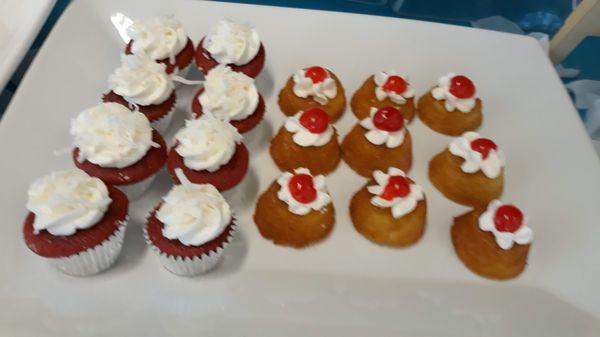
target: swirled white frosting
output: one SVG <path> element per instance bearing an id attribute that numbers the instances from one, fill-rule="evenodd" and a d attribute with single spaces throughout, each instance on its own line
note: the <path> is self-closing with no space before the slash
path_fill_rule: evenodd
<path id="1" fill-rule="evenodd" d="M 505 163 L 504 156 L 501 150 L 490 150 L 488 156 L 484 159 L 481 153 L 472 149 L 471 144 L 474 140 L 481 138 L 479 134 L 475 132 L 465 132 L 463 135 L 452 140 L 448 148 L 453 155 L 463 158 L 465 160 L 461 165 L 461 170 L 466 173 L 475 173 L 481 170 L 489 179 L 494 179 L 499 176 Z"/>
<path id="2" fill-rule="evenodd" d="M 387 173 L 379 170 L 374 171 L 373 174 L 374 179 L 377 185 L 368 186 L 367 188 L 370 193 L 374 195 L 371 199 L 371 203 L 376 206 L 383 208 L 391 208 L 393 218 L 399 218 L 412 212 L 416 208 L 419 201 L 424 199 L 422 187 L 414 183 L 410 183 L 410 190 L 409 194 L 403 197 L 396 197 L 391 200 L 384 199 L 380 196 L 384 191 L 391 176 L 397 176 L 406 177 L 406 174 L 401 170 L 394 167 L 390 167 Z"/>
<path id="3" fill-rule="evenodd" d="M 209 52 L 211 57 L 221 64 L 227 64 L 244 65 L 253 60 L 258 53 L 261 45 L 259 35 L 253 27 L 249 25 L 235 22 L 228 20 L 221 20 L 213 27 L 203 41 L 203 47 Z"/>
<path id="4" fill-rule="evenodd" d="M 213 185 L 207 184 L 183 184 L 174 186 L 163 199 L 164 201 L 156 213 L 156 218 L 163 223 L 162 233 L 166 238 L 179 241 L 186 246 L 198 246 L 207 243 L 220 235 L 232 221 L 232 215 L 229 204 Z"/>
<path id="5" fill-rule="evenodd" d="M 130 110 L 118 103 L 103 103 L 86 110 L 79 114 L 71 123 L 71 134 L 74 138 L 74 144 L 79 150 L 79 156 L 78 161 L 82 162 L 86 160 L 101 167 L 122 168 L 132 165 L 144 157 L 151 145 L 155 145 L 152 141 L 152 129 L 148 120 L 143 113 Z"/>
<path id="6" fill-rule="evenodd" d="M 391 132 L 379 129 L 374 125 L 373 121 L 373 117 L 378 110 L 377 108 L 372 107 L 370 111 L 370 116 L 360 121 L 361 126 L 368 130 L 365 134 L 366 139 L 373 144 L 378 145 L 384 145 L 389 148 L 394 148 L 399 146 L 403 143 L 405 135 L 405 129 L 403 126 L 400 130 Z"/>
<path id="7" fill-rule="evenodd" d="M 479 228 L 484 231 L 492 232 L 499 247 L 505 250 L 512 248 L 515 243 L 522 245 L 531 243 L 533 239 L 533 230 L 527 226 L 527 217 L 523 217 L 523 222 L 520 228 L 513 233 L 511 232 L 498 231 L 495 226 L 494 219 L 497 210 L 500 206 L 504 206 L 502 202 L 498 200 L 493 200 L 488 206 L 486 211 L 479 216 Z"/>
<path id="8" fill-rule="evenodd" d="M 73 234 L 79 229 L 86 229 L 92 227 L 102 219 L 111 201 L 107 188 L 101 180 L 90 176 L 86 173 L 78 169 L 71 169 L 52 173 L 34 181 L 28 191 L 27 209 L 36 215 L 33 225 L 34 235 L 46 229 L 50 234 L 58 236 L 68 236 Z"/>
<path id="9" fill-rule="evenodd" d="M 242 73 L 232 71 L 231 68 L 225 65 L 219 65 L 209 71 L 205 78 L 203 93 L 198 98 L 204 112 L 212 113 L 217 118 L 224 121 L 237 120 L 241 120 L 245 119 L 254 113 L 259 103 L 259 95 L 253 79 Z"/>
<path id="10" fill-rule="evenodd" d="M 237 129 L 227 122 L 222 121 L 216 118 L 209 113 L 204 113 L 200 118 L 186 121 L 185 127 L 178 131 L 175 138 L 178 143 L 175 149 L 177 153 L 183 157 L 184 163 L 188 168 L 195 170 L 206 170 L 210 172 L 216 171 L 222 166 L 228 163 L 235 153 L 237 144 L 242 142 L 242 136 L 238 133 Z"/>
<path id="11" fill-rule="evenodd" d="M 287 204 L 290 212 L 297 215 L 307 215 L 311 210 L 320 211 L 331 202 L 331 198 L 327 191 L 325 177 L 322 175 L 313 176 L 307 168 L 296 168 L 293 174 L 289 172 L 285 172 L 277 179 L 277 183 L 281 186 L 277 194 L 279 199 Z M 306 174 L 313 177 L 313 182 L 316 193 L 316 197 L 312 202 L 306 203 L 300 202 L 293 197 L 290 192 L 289 185 L 290 179 L 296 174 Z"/>
<path id="12" fill-rule="evenodd" d="M 163 16 L 161 17 L 155 17 L 143 20 L 134 20 L 133 24 L 127 29 L 127 33 L 133 41 L 131 48 L 132 54 L 144 53 L 154 60 L 160 60 L 169 58 L 173 64 L 175 56 L 183 50 L 188 41 L 187 34 L 180 22 L 172 16 Z"/>
<path id="13" fill-rule="evenodd" d="M 117 94 L 121 96 L 128 102 L 142 106 L 155 105 L 160 104 L 167 100 L 173 92 L 175 86 L 169 74 L 166 73 L 166 68 L 165 64 L 156 62 L 144 54 L 135 54 L 131 55 L 122 55 L 121 60 L 122 64 L 109 76 L 108 81 L 109 88 Z"/>
<path id="14" fill-rule="evenodd" d="M 293 91 L 295 95 L 302 98 L 306 98 L 312 96 L 315 101 L 320 104 L 323 105 L 327 104 L 329 99 L 334 99 L 337 95 L 337 86 L 334 79 L 333 79 L 327 70 L 327 77 L 322 81 L 317 83 L 313 83 L 312 79 L 305 76 L 306 70 L 304 69 L 299 69 L 293 76 L 294 85 L 293 87 Z"/>
<path id="15" fill-rule="evenodd" d="M 293 134 L 292 138 L 295 143 L 303 147 L 316 146 L 322 146 L 326 144 L 330 141 L 334 134 L 333 126 L 329 124 L 324 132 L 320 133 L 312 133 L 300 123 L 300 118 L 303 112 L 299 112 L 293 116 L 288 117 L 285 122 L 284 126 L 287 131 Z"/>
<path id="16" fill-rule="evenodd" d="M 380 102 L 388 98 L 393 102 L 397 104 L 404 104 L 408 98 L 414 97 L 414 91 L 411 87 L 408 81 L 407 77 L 400 75 L 394 70 L 387 71 L 382 71 L 374 74 L 374 81 L 376 85 L 375 92 L 376 97 Z M 400 93 L 393 91 L 388 91 L 383 89 L 383 86 L 387 83 L 389 76 L 398 76 L 402 78 L 406 83 L 407 88 L 404 92 Z"/>
<path id="17" fill-rule="evenodd" d="M 438 86 L 432 89 L 431 93 L 433 97 L 437 100 L 444 100 L 445 109 L 449 111 L 453 111 L 456 109 L 464 113 L 468 113 L 473 109 L 476 104 L 476 98 L 474 97 L 469 98 L 465 99 L 461 99 L 453 95 L 450 91 L 451 80 L 456 74 L 450 73 L 441 77 L 438 82 Z"/>

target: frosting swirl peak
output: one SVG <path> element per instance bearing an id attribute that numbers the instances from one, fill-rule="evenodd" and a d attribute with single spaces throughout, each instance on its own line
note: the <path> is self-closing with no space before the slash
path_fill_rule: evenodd
<path id="1" fill-rule="evenodd" d="M 176 152 L 183 157 L 184 163 L 188 168 L 195 170 L 206 170 L 210 172 L 216 171 L 222 166 L 228 163 L 235 153 L 237 144 L 242 142 L 242 137 L 238 132 L 236 128 L 229 123 L 219 120 L 209 113 L 204 113 L 200 118 L 186 121 L 185 127 L 178 131 L 175 137 L 178 143 L 175 149 Z"/>
<path id="2" fill-rule="evenodd" d="M 27 209 L 36 215 L 33 225 L 35 235 L 46 229 L 50 234 L 58 236 L 68 236 L 73 234 L 79 229 L 85 229 L 94 226 L 103 216 L 111 202 L 106 185 L 100 179 L 91 177 L 83 171 L 76 169 L 70 169 L 51 173 L 34 181 L 28 191 Z"/>
<path id="3" fill-rule="evenodd" d="M 123 168 L 131 165 L 142 159 L 153 144 L 152 139 L 152 129 L 148 120 L 143 113 L 130 110 L 118 103 L 102 103 L 80 113 L 71 123 L 71 134 L 74 138 L 74 146 L 79 149 L 79 158 L 76 158 L 81 162 L 87 160 L 94 164 L 102 167 Z"/>
<path id="4" fill-rule="evenodd" d="M 163 63 L 158 63 L 143 54 L 135 55 L 123 55 L 121 58 L 122 65 L 110 75 L 108 80 L 109 88 L 117 94 L 121 96 L 128 102 L 142 106 L 155 105 L 160 104 L 167 100 L 171 95 L 175 88 L 173 81 L 166 71 L 166 67 Z"/>
<path id="5" fill-rule="evenodd" d="M 198 98 L 204 111 L 212 114 L 219 119 L 225 121 L 245 119 L 254 113 L 259 103 L 259 95 L 253 79 L 242 73 L 232 71 L 230 67 L 225 65 L 219 65 L 209 71 L 205 78 L 204 89 L 203 93 Z"/>
<path id="6" fill-rule="evenodd" d="M 132 40 L 131 52 L 134 54 L 142 53 L 147 54 L 152 60 L 159 60 L 168 59 L 173 60 L 178 53 L 181 52 L 188 42 L 187 34 L 180 22 L 172 16 L 163 16 L 159 17 L 155 17 L 143 20 L 134 20 L 133 24 L 127 29 L 127 33 Z"/>
<path id="7" fill-rule="evenodd" d="M 243 65 L 252 61 L 259 51 L 261 44 L 259 36 L 255 29 L 249 25 L 235 22 L 228 20 L 221 20 L 213 27 L 203 41 L 203 46 L 218 63 L 223 64 L 228 64 Z"/>
<path id="8" fill-rule="evenodd" d="M 186 246 L 199 246 L 212 240 L 219 236 L 232 221 L 232 213 L 229 205 L 224 198 L 212 184 L 184 184 L 175 185 L 163 199 L 164 201 L 156 213 L 156 218 L 164 224 L 162 233 L 166 238 L 179 241 Z"/>

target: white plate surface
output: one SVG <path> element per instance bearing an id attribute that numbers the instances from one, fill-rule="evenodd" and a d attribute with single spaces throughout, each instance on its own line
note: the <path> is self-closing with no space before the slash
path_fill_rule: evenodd
<path id="1" fill-rule="evenodd" d="M 31 1 L 9 0 L 0 0 L 0 87 L 4 87 L 7 82 L 25 55 L 32 42 L 44 23 L 50 11 L 55 3 L 55 0 L 41 0 Z"/>
<path id="2" fill-rule="evenodd" d="M 71 4 L 55 27 L 26 76 L 0 126 L 0 168 L 2 173 L 0 253 L 0 334 L 14 336 L 79 335 L 344 336 L 595 336 L 600 332 L 600 264 L 597 257 L 600 245 L 599 162 L 562 84 L 540 47 L 530 38 L 487 31 L 397 19 L 302 10 L 191 1 L 110 1 L 77 1 Z M 131 205 L 132 226 L 128 229 L 124 251 L 116 266 L 103 274 L 85 278 L 72 278 L 54 270 L 25 247 L 20 236 L 28 183 L 51 170 L 72 167 L 69 156 L 52 153 L 70 146 L 69 120 L 84 108 L 95 105 L 106 88 L 106 77 L 118 64 L 123 44 L 108 18 L 119 11 L 132 18 L 174 13 L 185 25 L 196 42 L 213 23 L 225 17 L 256 23 L 268 53 L 266 67 L 257 80 L 259 89 L 267 100 L 267 121 L 247 138 L 252 160 L 249 173 L 239 188 L 225 194 L 240 218 L 241 232 L 217 270 L 203 277 L 183 278 L 169 274 L 143 243 L 140 228 L 148 211 L 171 186 L 166 174 L 162 174 L 145 197 Z M 505 200 L 523 206 L 536 233 L 526 271 L 516 280 L 496 283 L 471 274 L 455 256 L 448 233 L 453 217 L 468 210 L 443 198 L 429 183 L 426 173 L 427 161 L 446 146 L 450 138 L 434 133 L 416 120 L 409 128 L 414 138 L 415 164 L 409 175 L 424 186 L 429 201 L 428 228 L 422 240 L 413 248 L 396 250 L 373 245 L 353 230 L 347 212 L 350 196 L 365 183 L 343 163 L 328 181 L 337 213 L 336 227 L 328 240 L 305 250 L 282 248 L 262 239 L 251 219 L 257 195 L 279 175 L 268 154 L 268 142 L 283 120 L 276 103 L 277 92 L 296 68 L 318 64 L 334 69 L 350 96 L 367 76 L 380 69 L 395 68 L 408 74 L 419 94 L 425 93 L 441 74 L 451 71 L 469 74 L 478 86 L 486 117 L 480 133 L 498 140 L 508 159 Z M 169 134 L 182 125 L 194 87 L 178 91 L 180 112 Z M 336 126 L 344 136 L 356 121 L 349 110 Z"/>

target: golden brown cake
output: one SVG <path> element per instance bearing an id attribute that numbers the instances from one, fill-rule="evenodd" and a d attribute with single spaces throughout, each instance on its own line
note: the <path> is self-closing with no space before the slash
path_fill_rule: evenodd
<path id="1" fill-rule="evenodd" d="M 503 191 L 504 173 L 504 158 L 503 154 L 492 140 L 480 137 L 479 133 L 467 132 L 461 136 L 454 139 L 447 148 L 432 159 L 429 165 L 429 178 L 434 186 L 449 199 L 460 204 L 474 207 L 487 205 L 492 200 L 500 197 Z"/>
<path id="2" fill-rule="evenodd" d="M 324 68 L 317 66 L 313 66 L 308 68 L 298 70 L 287 82 L 283 89 L 279 93 L 278 103 L 282 112 L 288 116 L 292 116 L 301 111 L 304 111 L 312 107 L 319 107 L 326 111 L 329 115 L 331 122 L 337 121 L 342 115 L 345 109 L 346 103 L 344 89 L 340 81 L 334 73 Z"/>
<path id="3" fill-rule="evenodd" d="M 478 129 L 483 120 L 481 99 L 475 97 L 476 88 L 470 79 L 463 75 L 447 74 L 439 79 L 438 85 L 429 92 L 420 98 L 418 102 L 418 113 L 421 120 L 432 129 L 440 133 L 452 136 L 457 136 L 467 131 L 472 131 Z"/>
<path id="4" fill-rule="evenodd" d="M 487 208 L 476 209 L 455 218 L 451 231 L 451 237 L 456 253 L 463 263 L 473 272 L 483 277 L 502 280 L 516 277 L 523 271 L 526 265 L 529 250 L 533 237 L 533 232 L 526 224 L 526 219 L 518 208 L 512 205 L 506 205 L 497 200 L 493 200 Z"/>
<path id="5" fill-rule="evenodd" d="M 353 112 L 357 118 L 362 119 L 369 117 L 371 107 L 380 108 L 390 106 L 402 111 L 405 119 L 411 122 L 416 112 L 414 98 L 414 91 L 411 87 L 406 78 L 398 74 L 393 71 L 381 71 L 369 77 L 357 91 L 353 95 L 350 104 Z"/>
<path id="6" fill-rule="evenodd" d="M 405 176 L 404 172 L 399 169 L 391 167 L 386 173 L 378 170 L 374 172 L 373 179 L 353 196 L 350 206 L 350 215 L 356 230 L 372 242 L 382 245 L 400 247 L 411 245 L 417 242 L 422 236 L 424 232 L 426 221 L 427 204 L 421 187 Z"/>
<path id="7" fill-rule="evenodd" d="M 404 126 L 404 118 L 400 110 L 390 107 L 380 109 L 372 108 L 371 116 L 364 119 L 357 124 L 344 139 L 341 146 L 343 160 L 355 171 L 362 176 L 371 177 L 374 170 L 386 170 L 390 167 L 396 167 L 406 172 L 412 167 L 412 143 L 410 133 Z"/>
<path id="8" fill-rule="evenodd" d="M 332 231 L 335 221 L 335 211 L 329 195 L 326 189 L 324 176 L 320 175 L 314 176 L 306 168 L 295 169 L 294 173 L 284 172 L 277 181 L 273 182 L 267 190 L 259 197 L 253 218 L 262 236 L 278 245 L 301 248 L 322 240 Z"/>
<path id="9" fill-rule="evenodd" d="M 341 152 L 337 137 L 337 132 L 333 126 L 329 123 L 329 118 L 326 112 L 320 108 L 309 108 L 309 109 L 287 118 L 285 122 L 271 142 L 270 149 L 270 153 L 274 161 L 281 171 L 292 171 L 297 168 L 304 167 L 308 169 L 314 174 L 328 174 L 336 168 L 341 158 Z"/>

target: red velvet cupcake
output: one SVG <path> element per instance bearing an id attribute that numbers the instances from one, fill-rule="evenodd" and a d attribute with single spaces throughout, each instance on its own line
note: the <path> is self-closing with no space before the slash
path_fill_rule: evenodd
<path id="1" fill-rule="evenodd" d="M 133 110 L 137 110 L 143 113 L 149 120 L 153 128 L 161 133 L 165 132 L 168 128 L 175 111 L 176 96 L 175 85 L 171 76 L 166 71 L 166 67 L 163 63 L 158 63 L 144 55 L 124 55 L 122 58 L 122 63 L 108 79 L 109 89 L 112 90 L 103 96 L 103 102 L 113 102 L 121 104 Z"/>
<path id="2" fill-rule="evenodd" d="M 194 45 L 179 21 L 170 16 L 149 18 L 145 20 L 135 20 L 131 26 L 127 29 L 127 33 L 131 40 L 127 45 L 125 49 L 125 54 L 145 54 L 157 62 L 165 64 L 167 73 L 175 73 L 185 77 L 187 73 L 194 57 Z"/>
<path id="3" fill-rule="evenodd" d="M 54 172 L 35 181 L 29 188 L 27 208 L 29 212 L 24 222 L 23 231 L 24 240 L 29 249 L 39 256 L 43 257 L 64 273 L 76 276 L 85 276 L 100 272 L 110 267 L 116 260 L 121 250 L 128 218 L 128 200 L 124 193 L 113 187 L 105 185 L 100 179 L 91 177 L 81 170 L 70 169 L 64 171 Z"/>
<path id="4" fill-rule="evenodd" d="M 104 103 L 86 110 L 72 121 L 71 133 L 74 137 L 73 159 L 76 166 L 92 176 L 97 177 L 106 183 L 117 187 L 127 195 L 130 201 L 141 196 L 154 180 L 156 174 L 163 166 L 167 158 L 167 147 L 161 135 L 150 127 L 150 123 L 142 113 L 131 111 L 118 103 Z"/>
<path id="5" fill-rule="evenodd" d="M 206 184 L 193 184 L 186 181 L 181 185 L 175 185 L 160 204 L 150 213 L 144 232 L 147 243 L 158 256 L 163 266 L 172 273 L 184 276 L 192 276 L 204 273 L 214 268 L 221 259 L 224 251 L 233 238 L 236 228 L 230 207 L 214 186 Z"/>
<path id="6" fill-rule="evenodd" d="M 232 70 L 237 72 L 241 72 L 253 78 L 257 77 L 264 65 L 265 59 L 265 51 L 258 34 L 251 26 L 230 21 L 231 20 L 221 20 L 212 28 L 208 35 L 201 40 L 197 47 L 195 58 L 197 66 L 205 75 L 213 68 L 220 64 L 231 66 Z"/>
<path id="7" fill-rule="evenodd" d="M 228 121 L 241 133 L 249 131 L 258 125 L 263 118 L 265 111 L 265 103 L 262 97 L 257 90 L 253 79 L 243 74 L 232 71 L 229 66 L 219 65 L 211 70 L 205 78 L 204 87 L 200 89 L 194 97 L 192 101 L 191 109 L 193 118 L 200 117 L 206 111 L 222 121 Z"/>
<path id="8" fill-rule="evenodd" d="M 247 171 L 249 162 L 249 155 L 245 146 L 242 142 L 242 137 L 231 124 L 218 120 L 211 114 L 205 113 L 198 119 L 186 121 L 186 126 L 175 135 L 176 145 L 171 149 L 167 162 L 167 167 L 170 175 L 176 184 L 180 184 L 181 180 L 176 173 L 180 170 L 189 181 L 196 184 L 212 184 L 220 191 L 225 191 L 237 185 L 244 177 Z"/>

